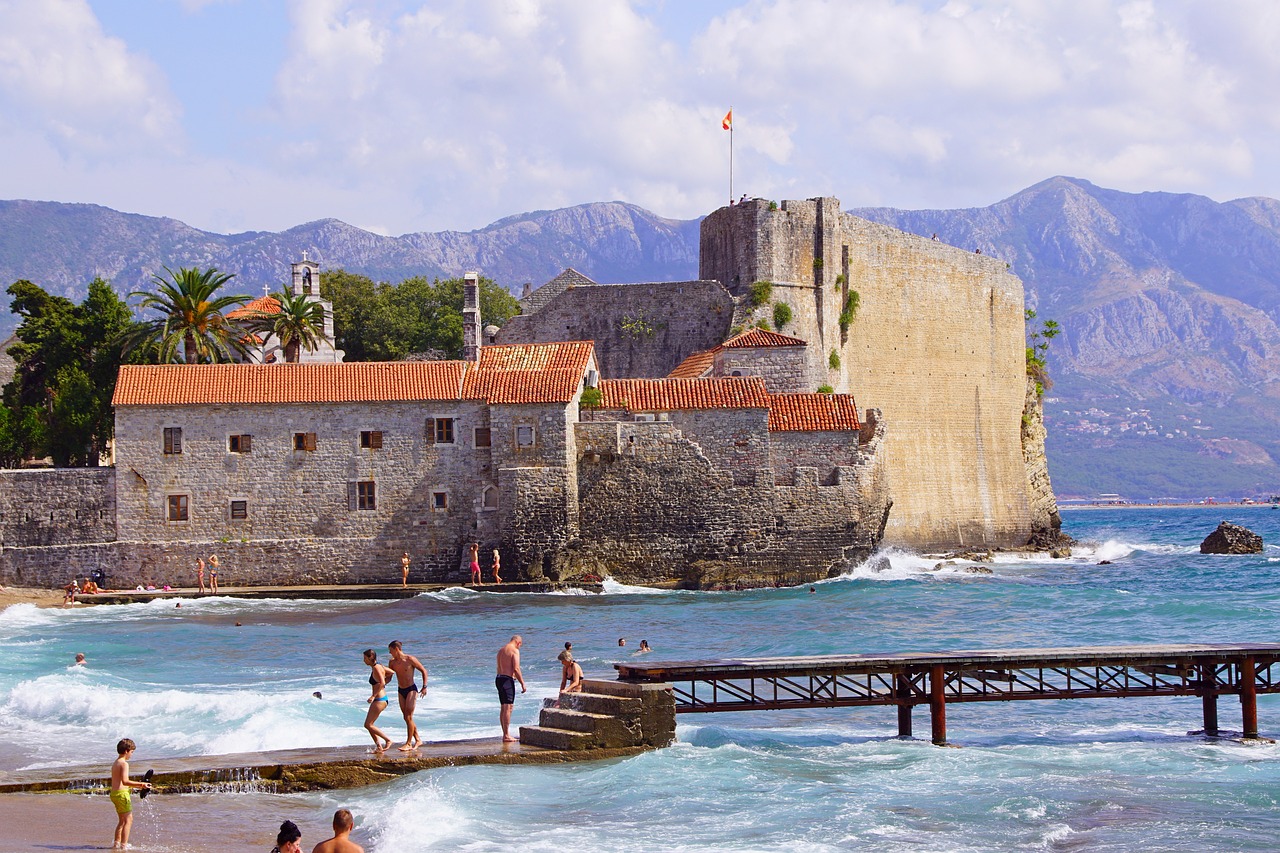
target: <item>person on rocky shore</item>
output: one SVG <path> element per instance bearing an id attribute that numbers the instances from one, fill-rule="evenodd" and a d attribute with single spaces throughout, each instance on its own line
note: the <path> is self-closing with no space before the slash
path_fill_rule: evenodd
<path id="1" fill-rule="evenodd" d="M 397 640 L 391 642 L 388 647 L 391 658 L 387 666 L 397 677 L 399 705 L 406 724 L 406 741 L 398 750 L 409 751 L 419 748 L 422 742 L 413 716 L 420 691 L 414 679 L 416 671 L 420 671 L 423 675 L 421 692 L 425 694 L 428 676 L 427 671 L 416 657 L 404 654 L 401 642 Z"/>

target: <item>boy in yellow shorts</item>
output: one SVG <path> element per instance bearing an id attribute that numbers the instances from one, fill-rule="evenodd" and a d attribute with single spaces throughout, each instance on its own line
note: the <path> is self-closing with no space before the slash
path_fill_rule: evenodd
<path id="1" fill-rule="evenodd" d="M 118 757 L 112 766 L 110 792 L 109 797 L 116 809 L 118 820 L 114 835 L 112 850 L 127 848 L 132 819 L 131 788 L 150 789 L 152 785 L 148 782 L 129 780 L 129 760 L 136 748 L 135 743 L 130 739 L 126 738 L 119 741 L 117 745 Z"/>

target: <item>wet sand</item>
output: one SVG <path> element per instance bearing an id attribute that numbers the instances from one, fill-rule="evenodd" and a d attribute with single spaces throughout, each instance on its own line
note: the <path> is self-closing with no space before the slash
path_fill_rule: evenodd
<path id="1" fill-rule="evenodd" d="M 13 604 L 30 603 L 43 607 L 60 606 L 63 598 L 63 593 L 61 589 L 55 590 L 15 587 L 7 587 L 0 591 L 0 611 Z"/>
<path id="2" fill-rule="evenodd" d="M 302 831 L 305 851 L 331 835 L 332 813 L 342 802 L 325 798 L 257 794 L 249 808 L 245 798 L 232 794 L 157 795 L 141 802 L 135 795 L 131 849 L 159 853 L 222 853 L 229 850 L 270 850 L 282 819 L 294 820 Z M 38 851 L 109 850 L 116 821 L 114 809 L 105 795 L 10 794 L 0 796 L 0 852 Z M 353 839 L 369 849 L 369 834 L 362 828 L 359 814 Z"/>

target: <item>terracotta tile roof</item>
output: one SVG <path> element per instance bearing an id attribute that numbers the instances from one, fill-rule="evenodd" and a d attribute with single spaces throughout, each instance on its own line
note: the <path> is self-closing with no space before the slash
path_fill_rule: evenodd
<path id="1" fill-rule="evenodd" d="M 571 341 L 552 343 L 483 346 L 480 351 L 479 371 L 499 371 L 510 370 L 529 371 L 566 369 L 579 371 L 580 377 L 586 370 L 594 349 L 592 341 Z"/>
<path id="2" fill-rule="evenodd" d="M 491 404 L 566 403 L 573 399 L 583 379 L 583 371 L 575 369 L 549 369 L 545 370 L 469 370 L 463 384 L 463 396 L 467 399 L 485 400 Z"/>
<path id="3" fill-rule="evenodd" d="M 281 305 L 277 299 L 271 296 L 265 296 L 256 299 L 230 312 L 226 315 L 228 319 L 238 319 L 260 314 L 266 314 L 270 315 L 280 313 Z"/>
<path id="4" fill-rule="evenodd" d="M 687 357 L 675 368 L 668 374 L 668 378 L 701 378 L 709 374 L 714 364 L 716 349 L 711 349 L 693 353 Z"/>
<path id="5" fill-rule="evenodd" d="M 733 408 L 768 408 L 769 398 L 764 381 L 758 377 L 736 377 L 731 378 L 683 379 L 633 379 L 601 380 L 599 386 L 602 393 L 601 408 L 633 411 L 666 411 L 690 409 Z"/>
<path id="6" fill-rule="evenodd" d="M 770 398 L 768 430 L 773 431 L 823 431 L 856 430 L 860 429 L 854 397 L 847 394 L 828 394 L 811 393 L 774 395 Z"/>
<path id="7" fill-rule="evenodd" d="M 462 399 L 463 378 L 468 365 L 460 361 L 427 362 L 278 364 L 154 365 L 124 365 L 120 370 L 113 400 L 113 406 L 212 404 L 262 404 L 453 400 Z"/>
<path id="8" fill-rule="evenodd" d="M 731 338 L 718 346 L 716 349 L 731 348 L 777 347 L 788 346 L 807 346 L 807 341 L 760 328 L 752 328 Z"/>

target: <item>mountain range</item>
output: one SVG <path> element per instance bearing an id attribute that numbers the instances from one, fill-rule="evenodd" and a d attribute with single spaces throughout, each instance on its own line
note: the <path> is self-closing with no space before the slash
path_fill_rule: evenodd
<path id="1" fill-rule="evenodd" d="M 1060 497 L 1117 493 L 1131 499 L 1267 496 L 1280 487 L 1280 200 L 1248 198 L 1219 203 L 1202 196 L 1156 192 L 1134 194 L 1105 189 L 1076 178 L 1054 177 L 988 207 L 954 210 L 853 209 L 854 214 L 1003 259 L 1026 282 L 1027 306 L 1060 323 L 1063 333 L 1050 344 L 1049 361 L 1055 383 L 1045 398 L 1051 472 Z M 163 266 L 211 266 L 234 273 L 241 293 L 277 288 L 287 279 L 289 262 L 307 254 L 326 266 L 395 282 L 414 275 L 454 276 L 473 268 L 518 292 L 526 281 L 538 285 L 570 266 L 600 282 L 677 280 L 697 277 L 699 220 L 666 219 L 622 202 L 596 203 L 511 216 L 476 231 L 381 236 L 327 218 L 276 233 L 213 234 L 173 220 L 122 213 L 94 205 L 0 200 L 0 284 L 24 278 L 77 300 L 94 274 L 110 280 L 122 293 L 143 288 Z M 12 329 L 17 318 L 0 315 L 0 334 Z"/>

